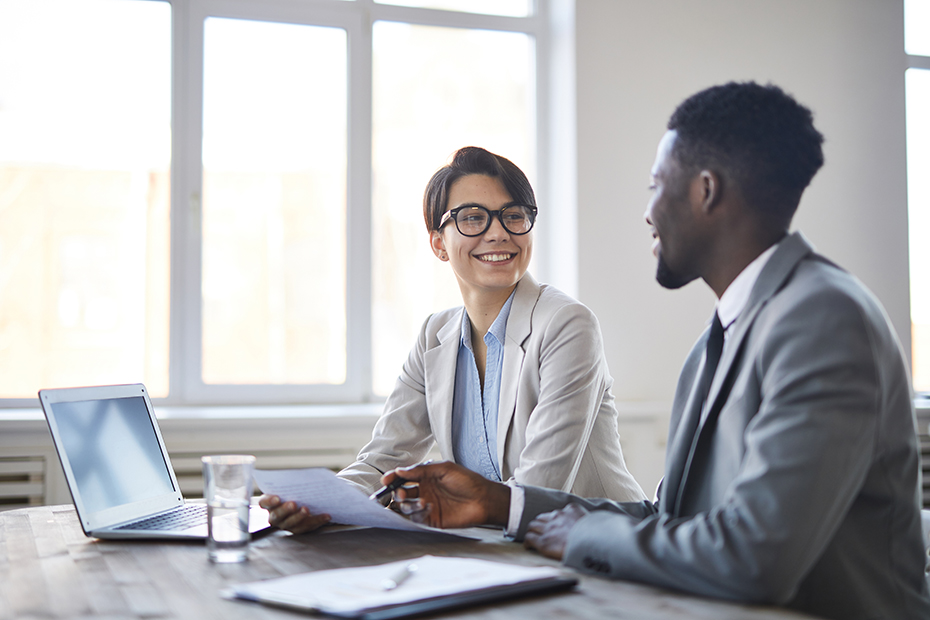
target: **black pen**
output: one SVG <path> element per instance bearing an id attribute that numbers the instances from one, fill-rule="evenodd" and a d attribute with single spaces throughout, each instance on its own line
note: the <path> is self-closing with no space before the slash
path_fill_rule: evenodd
<path id="1" fill-rule="evenodd" d="M 372 500 L 380 500 L 387 495 L 391 493 L 396 489 L 402 486 L 408 481 L 400 477 L 397 477 L 389 483 L 373 493 L 368 498 Z"/>
<path id="2" fill-rule="evenodd" d="M 397 477 L 389 483 L 373 493 L 369 497 L 369 499 L 379 501 L 384 497 L 398 488 L 404 485 L 409 480 L 399 477 Z M 417 466 L 422 465 L 428 465 L 432 463 L 431 458 L 418 464 Z"/>

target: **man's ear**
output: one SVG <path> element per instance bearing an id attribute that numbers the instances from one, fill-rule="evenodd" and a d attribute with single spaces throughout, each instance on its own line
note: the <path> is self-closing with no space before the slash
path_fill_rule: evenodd
<path id="1" fill-rule="evenodd" d="M 439 231 L 430 231 L 430 244 L 434 253 L 439 259 L 444 261 L 449 260 L 444 246 L 444 242 Z"/>
<path id="2" fill-rule="evenodd" d="M 723 191 L 722 179 L 719 174 L 713 171 L 704 169 L 700 171 L 695 177 L 692 183 L 691 190 L 692 194 L 691 196 L 693 204 L 697 205 L 703 213 L 708 214 L 712 212 L 717 205 L 721 202 Z"/>

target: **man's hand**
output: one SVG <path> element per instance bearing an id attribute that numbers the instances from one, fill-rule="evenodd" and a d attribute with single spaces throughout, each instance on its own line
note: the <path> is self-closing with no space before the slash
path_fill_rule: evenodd
<path id="1" fill-rule="evenodd" d="M 384 475 L 381 480 L 382 484 L 388 484 L 397 477 L 417 485 L 416 490 L 401 487 L 394 492 L 394 500 L 400 505 L 401 511 L 413 520 L 433 527 L 446 528 L 457 528 L 478 525 L 506 525 L 509 516 L 510 498 L 510 488 L 505 485 L 491 481 L 459 465 L 449 462 L 418 465 L 407 468 L 399 468 Z"/>
<path id="2" fill-rule="evenodd" d="M 269 523 L 274 526 L 298 534 L 313 531 L 328 523 L 331 517 L 327 514 L 312 515 L 306 507 L 298 508 L 294 501 L 282 502 L 277 495 L 264 495 L 259 500 L 259 506 L 269 510 Z"/>
<path id="3" fill-rule="evenodd" d="M 524 538 L 524 546 L 529 549 L 534 549 L 543 555 L 560 561 L 564 554 L 569 532 L 576 522 L 588 514 L 586 509 L 576 504 L 569 504 L 562 509 L 542 514 L 536 517 L 529 525 Z"/>

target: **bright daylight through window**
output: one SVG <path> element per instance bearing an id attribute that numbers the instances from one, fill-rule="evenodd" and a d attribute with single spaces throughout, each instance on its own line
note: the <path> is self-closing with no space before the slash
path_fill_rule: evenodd
<path id="1" fill-rule="evenodd" d="M 462 303 L 451 270 L 432 255 L 422 216 L 422 193 L 428 178 L 461 146 L 478 145 L 507 156 L 537 182 L 537 59 L 548 37 L 534 11 L 547 0 L 323 0 L 267 3 L 259 0 L 0 0 L 0 406 L 29 406 L 40 388 L 142 381 L 162 404 L 367 402 L 389 393 L 423 321 L 431 312 Z"/>
<path id="2" fill-rule="evenodd" d="M 930 234 L 930 115 L 930 29 L 930 0 L 905 0 L 905 44 L 910 66 L 906 72 L 906 106 L 909 233 L 911 296 L 913 379 L 916 392 L 930 392 L 930 245 L 926 242 Z"/>

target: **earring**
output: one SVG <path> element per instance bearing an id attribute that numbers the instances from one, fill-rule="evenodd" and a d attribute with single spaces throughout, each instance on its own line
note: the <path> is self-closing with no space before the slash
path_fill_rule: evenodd
<path id="1" fill-rule="evenodd" d="M 446 259 L 446 255 L 443 251 L 443 253 L 441 253 L 439 259 L 445 261 Z"/>

